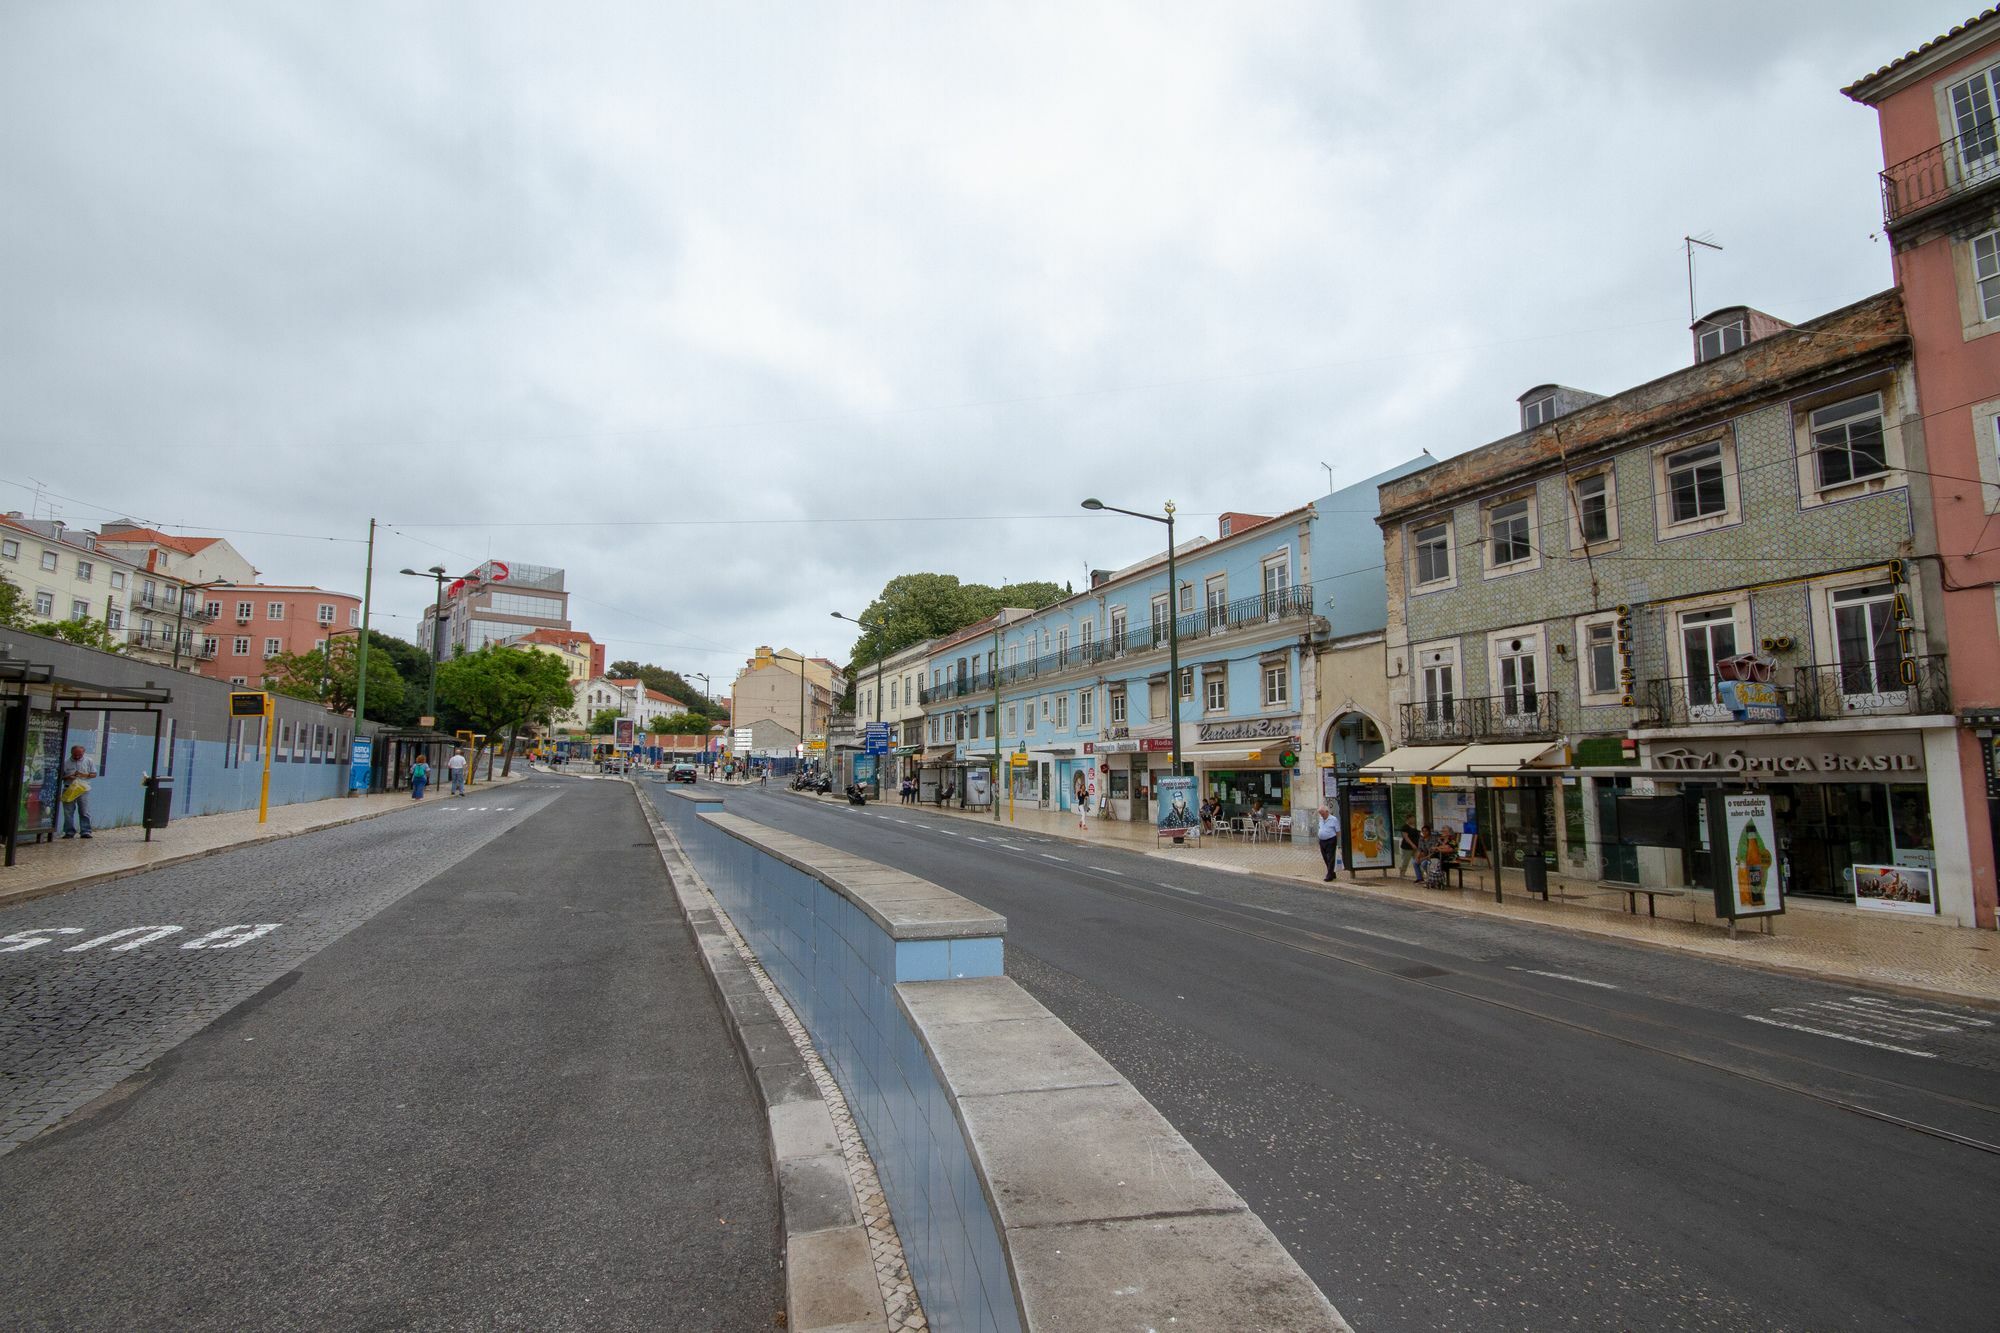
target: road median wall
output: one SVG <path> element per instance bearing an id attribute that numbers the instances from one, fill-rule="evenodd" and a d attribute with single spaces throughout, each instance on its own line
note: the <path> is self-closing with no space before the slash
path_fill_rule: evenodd
<path id="1" fill-rule="evenodd" d="M 935 884 L 722 811 L 715 799 L 677 791 L 662 804 L 665 823 L 797 1014 L 838 1081 L 873 1157 L 931 1326 L 939 1330 L 1196 1329 L 1345 1329 L 1338 1313 L 1247 1205 L 1145 1099 L 1085 1042 L 1003 974 L 1005 918 Z"/>

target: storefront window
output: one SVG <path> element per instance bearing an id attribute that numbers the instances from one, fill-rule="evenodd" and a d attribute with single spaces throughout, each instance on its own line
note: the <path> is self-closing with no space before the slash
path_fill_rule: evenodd
<path id="1" fill-rule="evenodd" d="M 1256 802 L 1261 802 L 1266 811 L 1275 811 L 1286 806 L 1289 772 L 1282 769 L 1256 769 L 1252 770 L 1212 770 L 1207 775 L 1207 793 L 1221 802 L 1226 815 L 1234 816 L 1247 813 Z"/>

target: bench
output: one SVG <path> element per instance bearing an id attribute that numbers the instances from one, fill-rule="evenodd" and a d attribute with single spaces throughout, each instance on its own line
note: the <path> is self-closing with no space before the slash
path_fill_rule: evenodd
<path id="1" fill-rule="evenodd" d="M 1607 881 L 1599 881 L 1596 886 L 1601 890 L 1622 892 L 1626 896 L 1628 913 L 1636 916 L 1636 900 L 1641 893 L 1647 897 L 1649 917 L 1656 916 L 1655 901 L 1658 896 L 1676 897 L 1685 896 L 1696 891 L 1687 887 L 1647 886 Z"/>
<path id="2" fill-rule="evenodd" d="M 1462 891 L 1465 887 L 1464 882 L 1464 858 L 1455 857 L 1443 863 L 1443 875 L 1447 881 L 1455 882 L 1456 888 Z M 1419 884 L 1422 884 L 1421 873 L 1419 871 Z M 1419 867 L 1423 862 L 1418 862 Z"/>

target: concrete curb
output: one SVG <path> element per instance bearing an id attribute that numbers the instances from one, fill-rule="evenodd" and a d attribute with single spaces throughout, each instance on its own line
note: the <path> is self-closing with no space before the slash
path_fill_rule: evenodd
<path id="1" fill-rule="evenodd" d="M 651 831 L 665 871 L 717 999 L 729 1019 L 730 1034 L 766 1114 L 768 1150 L 779 1193 L 786 1287 L 786 1327 L 806 1333 L 885 1333 L 889 1326 L 868 1236 L 839 1145 L 832 1116 L 795 1044 L 743 959 L 716 920 L 713 908 L 690 901 L 674 865 L 680 855 L 660 814 L 635 780 L 629 783 Z"/>
<path id="2" fill-rule="evenodd" d="M 229 852 L 361 822 L 393 814 L 406 807 L 392 806 L 386 808 L 343 818 L 301 829 L 264 834 L 218 846 L 170 855 L 144 864 L 95 873 L 56 883 L 9 891 L 0 891 L 0 909 L 19 903 L 27 902 L 199 860 Z M 505 778 L 489 779 L 484 785 L 490 787 L 509 785 L 525 779 L 525 775 L 513 775 Z"/>

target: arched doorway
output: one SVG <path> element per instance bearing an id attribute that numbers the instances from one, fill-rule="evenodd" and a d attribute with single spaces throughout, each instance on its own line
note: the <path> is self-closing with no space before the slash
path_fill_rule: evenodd
<path id="1" fill-rule="evenodd" d="M 1386 749 L 1381 728 L 1373 719 L 1358 711 L 1340 714 L 1331 721 L 1323 734 L 1322 750 L 1332 754 L 1337 764 L 1344 769 L 1350 765 L 1359 766 L 1382 756 Z"/>

